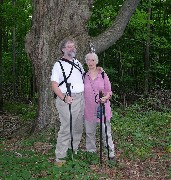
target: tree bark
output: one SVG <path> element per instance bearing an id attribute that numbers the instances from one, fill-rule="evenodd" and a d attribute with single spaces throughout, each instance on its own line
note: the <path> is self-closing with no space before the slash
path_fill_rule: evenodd
<path id="1" fill-rule="evenodd" d="M 54 106 L 53 93 L 51 89 L 51 84 L 50 80 L 52 65 L 60 58 L 61 54 L 59 49 L 59 45 L 63 39 L 67 37 L 71 37 L 75 39 L 78 47 L 77 50 L 78 52 L 77 57 L 83 64 L 85 54 L 89 52 L 89 43 L 91 42 L 95 45 L 97 54 L 98 53 L 102 52 L 116 42 L 123 33 L 126 26 L 132 14 L 135 10 L 140 0 L 126 0 L 122 7 L 116 20 L 111 27 L 105 32 L 97 37 L 93 38 L 90 37 L 86 28 L 86 24 L 90 16 L 90 9 L 93 2 L 92 0 L 48 0 L 33 0 L 33 21 L 32 27 L 30 31 L 26 37 L 26 41 L 25 45 L 26 51 L 30 58 L 34 66 L 37 86 L 39 95 L 39 108 L 38 117 L 36 123 L 36 130 L 39 130 L 56 121 L 56 110 Z"/>

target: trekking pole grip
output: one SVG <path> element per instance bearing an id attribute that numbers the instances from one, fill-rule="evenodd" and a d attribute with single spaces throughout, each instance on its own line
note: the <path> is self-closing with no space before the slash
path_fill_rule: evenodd
<path id="1" fill-rule="evenodd" d="M 99 99 L 103 97 L 103 92 L 101 91 L 99 91 Z"/>
<path id="2" fill-rule="evenodd" d="M 71 88 L 70 90 L 71 83 L 67 83 L 66 85 L 68 94 L 69 94 L 70 97 L 71 95 Z"/>

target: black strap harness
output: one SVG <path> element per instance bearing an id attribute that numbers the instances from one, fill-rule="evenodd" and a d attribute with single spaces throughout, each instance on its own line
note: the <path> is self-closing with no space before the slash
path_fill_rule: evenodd
<path id="1" fill-rule="evenodd" d="M 73 59 L 72 61 L 71 61 L 64 58 L 62 58 L 58 61 L 59 63 L 63 74 L 64 80 L 63 81 L 59 83 L 58 87 L 61 86 L 65 81 L 66 87 L 67 89 L 67 81 L 71 75 L 73 70 L 73 68 L 75 68 L 80 71 L 80 72 L 82 75 L 82 79 L 84 79 L 83 73 L 81 67 L 80 68 L 79 64 L 75 64 Z M 62 61 L 66 62 L 72 65 L 69 75 L 68 74 L 67 78 L 62 64 Z M 58 97 L 57 96 L 54 92 L 54 98 Z"/>
<path id="2" fill-rule="evenodd" d="M 79 65 L 74 63 L 74 59 L 73 61 L 68 60 L 64 58 L 62 58 L 58 61 L 60 65 L 60 67 L 61 67 L 64 78 L 64 80 L 63 81 L 59 83 L 58 87 L 62 85 L 65 81 L 66 84 L 68 79 L 70 77 L 73 69 L 73 67 L 80 71 L 80 72 L 83 76 L 83 73 L 80 66 Z M 66 62 L 72 65 L 71 70 L 68 76 L 68 77 L 66 77 L 65 72 L 63 68 L 61 60 L 62 61 Z"/>

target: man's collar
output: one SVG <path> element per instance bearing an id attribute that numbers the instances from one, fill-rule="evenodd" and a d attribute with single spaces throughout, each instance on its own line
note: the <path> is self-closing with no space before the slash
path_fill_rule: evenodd
<path id="1" fill-rule="evenodd" d="M 71 58 L 67 56 L 63 56 L 62 58 L 68 60 L 69 61 L 71 61 L 75 58 Z"/>

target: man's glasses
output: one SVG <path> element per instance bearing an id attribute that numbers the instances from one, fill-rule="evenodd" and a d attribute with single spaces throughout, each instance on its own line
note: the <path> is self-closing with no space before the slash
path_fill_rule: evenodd
<path id="1" fill-rule="evenodd" d="M 64 48 L 69 48 L 70 49 L 75 48 L 76 49 L 78 47 L 74 46 L 67 46 Z"/>

